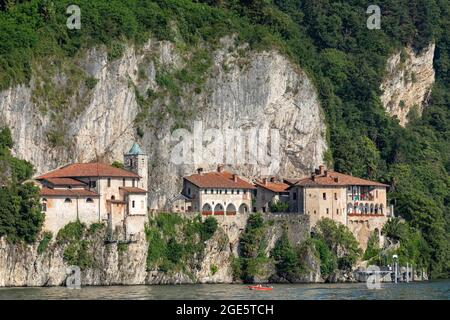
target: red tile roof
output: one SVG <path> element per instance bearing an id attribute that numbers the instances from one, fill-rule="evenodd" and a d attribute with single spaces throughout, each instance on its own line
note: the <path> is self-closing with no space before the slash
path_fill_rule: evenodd
<path id="1" fill-rule="evenodd" d="M 135 187 L 119 187 L 119 189 L 121 189 L 128 193 L 146 193 L 148 192 L 143 189 Z"/>
<path id="2" fill-rule="evenodd" d="M 75 179 L 69 178 L 46 178 L 48 179 L 44 179 L 53 185 L 60 186 L 82 186 L 87 185 L 83 182 Z"/>
<path id="3" fill-rule="evenodd" d="M 389 185 L 352 176 L 340 173 L 330 170 L 329 169 L 326 173 L 322 174 L 315 174 L 314 180 L 312 176 L 305 178 L 299 180 L 294 186 L 346 186 L 351 185 L 370 186 L 374 186 L 389 187 Z"/>
<path id="4" fill-rule="evenodd" d="M 296 183 L 300 180 L 302 179 L 299 178 L 287 178 L 283 179 L 283 182 L 287 183 L 288 185 L 292 185 Z"/>
<path id="5" fill-rule="evenodd" d="M 255 187 L 250 183 L 244 180 L 238 176 L 236 176 L 236 182 L 233 178 L 234 174 L 226 171 L 218 172 L 214 171 L 201 174 L 194 174 L 183 178 L 201 188 L 217 188 L 240 189 L 255 189 Z"/>
<path id="6" fill-rule="evenodd" d="M 269 190 L 276 193 L 281 192 L 287 192 L 287 188 L 290 186 L 288 184 L 281 182 L 273 182 L 267 181 L 265 184 L 263 181 L 257 180 L 255 181 L 255 185 Z"/>
<path id="7" fill-rule="evenodd" d="M 49 172 L 36 178 L 39 179 L 57 178 L 78 177 L 134 177 L 139 178 L 139 175 L 133 172 L 118 168 L 116 168 L 110 165 L 102 163 L 75 163 Z"/>
<path id="8" fill-rule="evenodd" d="M 98 197 L 98 194 L 95 192 L 83 189 L 58 189 L 42 188 L 40 191 L 40 196 L 71 196 L 76 197 L 74 196 L 85 197 Z"/>

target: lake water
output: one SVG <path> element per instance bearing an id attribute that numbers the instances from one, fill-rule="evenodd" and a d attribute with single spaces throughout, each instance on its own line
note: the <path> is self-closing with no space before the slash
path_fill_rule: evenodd
<path id="1" fill-rule="evenodd" d="M 381 299 L 385 300 L 398 299 L 433 299 L 450 300 L 450 280 L 396 284 L 388 283 L 381 284 L 381 289 L 375 290 L 369 290 L 364 283 L 346 284 L 273 284 L 273 291 L 264 292 L 248 290 L 247 285 L 209 284 L 183 285 L 120 286 L 84 287 L 80 289 L 70 289 L 63 287 L 29 288 L 0 288 L 0 300 L 7 299 L 193 299 L 197 300 L 214 299 L 235 299 L 239 300 L 252 299 L 281 299 L 292 300 L 305 299 L 309 300 L 324 299 Z"/>

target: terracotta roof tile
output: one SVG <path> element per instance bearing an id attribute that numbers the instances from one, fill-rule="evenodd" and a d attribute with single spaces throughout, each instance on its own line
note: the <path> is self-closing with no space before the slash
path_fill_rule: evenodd
<path id="1" fill-rule="evenodd" d="M 83 189 L 58 189 L 42 188 L 40 191 L 40 196 L 69 196 L 90 197 L 96 197 L 99 195 L 95 192 Z"/>
<path id="2" fill-rule="evenodd" d="M 82 186 L 87 185 L 83 182 L 72 178 L 46 178 L 48 179 L 44 179 L 53 185 L 60 186 Z"/>
<path id="3" fill-rule="evenodd" d="M 301 179 L 299 178 L 287 178 L 283 179 L 283 182 L 289 185 L 292 185 L 296 183 Z"/>
<path id="4" fill-rule="evenodd" d="M 234 174 L 226 171 L 220 172 L 213 171 L 201 174 L 195 174 L 185 177 L 184 178 L 194 184 L 201 188 L 218 188 L 241 189 L 255 189 L 255 187 L 250 183 L 237 176 L 234 182 L 233 176 Z"/>
<path id="5" fill-rule="evenodd" d="M 300 179 L 294 186 L 346 186 L 350 185 L 371 186 L 376 186 L 389 187 L 389 185 L 356 177 L 340 173 L 330 170 L 325 174 L 320 175 L 316 174 L 314 180 L 311 176 L 306 178 Z"/>
<path id="6" fill-rule="evenodd" d="M 146 193 L 148 192 L 143 189 L 135 187 L 119 187 L 119 189 L 123 190 L 128 193 Z"/>
<path id="7" fill-rule="evenodd" d="M 134 177 L 138 178 L 139 177 L 136 173 L 122 169 L 114 167 L 110 165 L 102 163 L 75 163 L 63 167 L 49 172 L 38 177 L 35 179 L 61 178 L 74 177 Z"/>
<path id="8" fill-rule="evenodd" d="M 288 184 L 281 182 L 271 182 L 267 181 L 265 184 L 263 181 L 256 180 L 255 183 L 255 185 L 269 190 L 273 192 L 287 192 L 287 188 L 290 186 Z"/>

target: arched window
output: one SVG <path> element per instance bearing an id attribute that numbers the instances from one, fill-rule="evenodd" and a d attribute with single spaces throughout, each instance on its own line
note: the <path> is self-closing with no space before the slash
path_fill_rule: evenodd
<path id="1" fill-rule="evenodd" d="M 69 198 L 67 198 L 63 201 L 66 203 L 70 203 L 73 201 Z"/>
<path id="2" fill-rule="evenodd" d="M 205 214 L 212 214 L 212 207 L 207 203 L 205 203 L 202 208 L 202 213 Z"/>
<path id="3" fill-rule="evenodd" d="M 222 205 L 223 204 L 217 203 L 214 208 L 214 214 L 222 214 L 224 213 L 224 209 Z"/>
<path id="4" fill-rule="evenodd" d="M 229 214 L 236 214 L 236 207 L 231 203 L 229 203 L 226 208 L 226 213 Z"/>
<path id="5" fill-rule="evenodd" d="M 352 203 L 348 203 L 347 208 L 347 213 L 350 214 L 352 213 L 353 205 Z"/>
<path id="6" fill-rule="evenodd" d="M 111 197 L 111 200 L 115 200 L 115 196 L 113 194 Z"/>
<path id="7" fill-rule="evenodd" d="M 239 210 L 238 208 L 239 213 L 247 213 L 248 211 L 248 207 L 247 205 L 243 203 L 243 204 L 240 205 Z"/>
<path id="8" fill-rule="evenodd" d="M 92 198 L 87 198 L 86 201 L 88 203 L 93 203 L 94 202 Z"/>

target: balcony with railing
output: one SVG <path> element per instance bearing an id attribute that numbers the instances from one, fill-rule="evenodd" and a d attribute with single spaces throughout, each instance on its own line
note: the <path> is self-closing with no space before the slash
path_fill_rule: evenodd
<path id="1" fill-rule="evenodd" d="M 364 203 L 356 201 L 347 203 L 347 215 L 351 217 L 352 216 L 380 217 L 381 216 L 393 216 L 393 206 L 387 207 L 383 204 L 376 203 L 370 203 L 366 202 Z"/>

